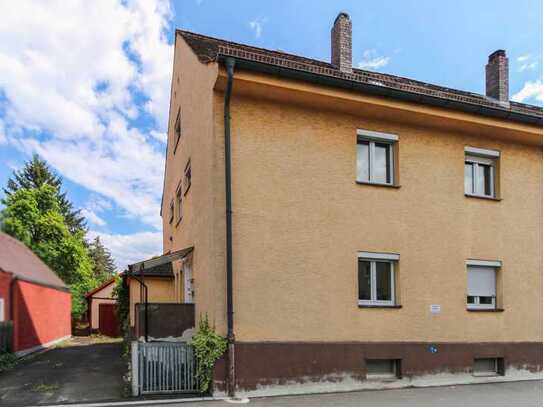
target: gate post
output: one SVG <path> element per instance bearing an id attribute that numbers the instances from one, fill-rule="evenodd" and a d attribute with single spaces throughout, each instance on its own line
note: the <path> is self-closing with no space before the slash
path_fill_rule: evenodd
<path id="1" fill-rule="evenodd" d="M 139 386 L 139 356 L 138 341 L 133 341 L 131 344 L 131 370 L 132 392 L 132 396 L 136 397 L 139 396 L 140 391 Z"/>

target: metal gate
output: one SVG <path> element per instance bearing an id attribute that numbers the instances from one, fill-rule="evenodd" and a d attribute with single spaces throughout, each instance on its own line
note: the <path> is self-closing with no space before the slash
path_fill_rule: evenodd
<path id="1" fill-rule="evenodd" d="M 190 344 L 184 343 L 154 342 L 132 342 L 132 389 L 135 396 L 143 394 L 176 393 L 198 393 L 197 381 L 195 377 L 196 367 L 193 348 Z"/>

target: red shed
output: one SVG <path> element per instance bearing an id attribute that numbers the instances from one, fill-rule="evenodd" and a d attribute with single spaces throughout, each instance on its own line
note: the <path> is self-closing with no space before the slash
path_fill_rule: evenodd
<path id="1" fill-rule="evenodd" d="M 21 355 L 53 345 L 71 335 L 71 296 L 68 288 L 65 284 L 46 264 L 21 242 L 3 233 L 0 233 L 0 321 L 13 320 L 13 351 Z"/>

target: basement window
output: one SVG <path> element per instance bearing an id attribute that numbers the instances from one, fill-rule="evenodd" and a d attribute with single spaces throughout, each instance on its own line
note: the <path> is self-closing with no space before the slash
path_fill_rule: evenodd
<path id="1" fill-rule="evenodd" d="M 475 358 L 473 365 L 473 376 L 490 376 L 503 375 L 504 373 L 503 365 L 504 367 L 503 358 Z"/>
<path id="2" fill-rule="evenodd" d="M 366 362 L 366 379 L 372 380 L 395 379 L 399 377 L 399 371 L 400 373 L 399 364 L 400 360 L 392 359 L 367 359 Z"/>
<path id="3" fill-rule="evenodd" d="M 382 133 L 378 132 L 358 129 L 357 134 L 357 182 L 384 185 L 392 185 L 395 183 L 394 170 L 394 147 L 398 140 L 396 135 Z"/>

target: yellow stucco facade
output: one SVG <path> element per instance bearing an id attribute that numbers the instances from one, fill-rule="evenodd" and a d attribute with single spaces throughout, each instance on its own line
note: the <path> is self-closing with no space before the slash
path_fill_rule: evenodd
<path id="1" fill-rule="evenodd" d="M 543 340 L 543 303 L 538 294 L 543 285 L 543 257 L 537 253 L 543 242 L 543 128 L 363 95 L 240 71 L 235 74 L 232 103 L 232 157 L 234 288 L 236 337 L 241 341 L 518 341 Z M 224 72 L 216 63 L 202 64 L 182 40 L 177 40 L 173 79 L 170 129 L 163 208 L 165 251 L 194 246 L 194 281 L 197 315 L 208 312 L 222 332 L 225 328 L 223 105 Z M 400 253 L 397 290 L 401 309 L 360 309 L 357 303 L 357 253 L 363 251 Z M 397 134 L 399 188 L 356 184 L 356 138 L 357 128 Z M 500 305 L 506 311 L 498 313 L 471 313 L 466 310 L 466 259 L 470 258 L 500 260 L 504 265 L 498 272 Z M 498 150 L 501 154 L 499 166 L 500 200 L 473 199 L 464 195 L 464 146 Z M 192 186 L 183 203 L 183 220 L 176 226 L 164 216 L 189 158 L 192 164 Z M 181 111 L 182 135 L 175 153 L 171 150 L 177 109 Z M 431 304 L 441 305 L 440 315 L 430 313 Z"/>
<path id="2" fill-rule="evenodd" d="M 156 277 L 144 277 L 143 280 L 148 288 L 148 303 L 171 303 L 175 302 L 175 290 L 172 278 Z M 144 296 L 140 291 L 141 285 L 135 278 L 128 278 L 129 286 L 130 316 L 130 326 L 134 328 L 135 322 L 135 314 L 136 304 L 140 303 L 144 303 Z"/>
<path id="3" fill-rule="evenodd" d="M 496 365 L 539 372 L 543 363 L 539 355 L 543 340 L 543 254 L 543 127 L 377 96 L 235 68 L 230 106 L 231 132 L 234 330 L 236 342 L 236 387 L 253 391 L 293 380 L 297 383 L 333 382 L 361 383 L 366 377 L 368 359 L 398 360 L 398 374 L 413 377 L 438 372 L 469 373 L 476 358 L 496 358 Z M 192 247 L 192 286 L 197 320 L 206 313 L 221 335 L 226 333 L 226 226 L 224 152 L 224 96 L 227 72 L 217 61 L 201 61 L 178 32 L 176 38 L 162 212 L 165 254 Z M 394 183 L 390 186 L 360 184 L 357 180 L 357 133 L 361 130 L 394 134 Z M 359 302 L 359 255 L 362 251 L 395 254 L 395 303 L 393 307 L 363 307 Z M 495 164 L 495 200 L 466 196 L 464 183 L 466 147 L 498 152 Z M 469 258 L 502 264 L 496 271 L 496 307 L 490 312 L 474 312 L 467 307 Z M 176 190 L 184 183 L 184 170 L 190 160 L 192 177 L 189 191 L 183 195 L 182 216 L 170 220 L 170 203 L 177 210 Z M 174 265 L 173 299 L 183 303 L 186 281 L 181 265 Z"/>

